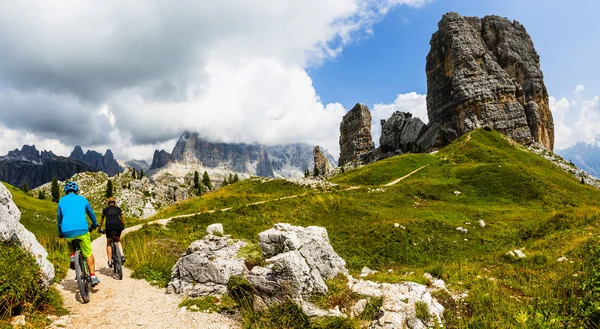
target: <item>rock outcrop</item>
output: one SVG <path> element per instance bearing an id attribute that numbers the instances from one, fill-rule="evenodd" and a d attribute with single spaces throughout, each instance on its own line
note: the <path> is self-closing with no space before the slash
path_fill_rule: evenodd
<path id="1" fill-rule="evenodd" d="M 170 163 L 172 158 L 170 154 L 164 150 L 155 150 L 152 163 L 150 167 L 150 169 L 155 169 L 163 167 Z"/>
<path id="2" fill-rule="evenodd" d="M 244 267 L 244 259 L 236 255 L 245 243 L 225 237 L 217 237 L 209 233 L 205 238 L 192 243 L 186 252 L 173 268 L 172 279 L 168 287 L 168 293 L 182 293 L 190 296 L 213 295 L 222 295 L 226 293 L 227 280 L 234 275 L 245 276 L 252 287 L 254 307 L 259 310 L 291 300 L 300 306 L 308 316 L 344 316 L 339 309 L 322 310 L 310 302 L 316 294 L 324 294 L 328 292 L 327 280 L 344 274 L 348 279 L 348 286 L 353 292 L 371 298 L 375 297 L 382 298 L 383 302 L 377 318 L 369 328 L 404 328 L 417 329 L 441 325 L 444 308 L 431 296 L 430 291 L 437 289 L 411 282 L 396 284 L 378 283 L 362 280 L 357 280 L 348 275 L 344 260 L 336 254 L 329 242 L 327 231 L 321 227 L 301 227 L 288 224 L 275 224 L 272 229 L 259 233 L 259 243 L 266 266 L 255 266 L 250 270 Z M 349 310 L 344 310 L 347 316 L 360 316 L 369 300 L 361 299 Z M 418 302 L 427 306 L 429 320 L 419 319 L 416 310 Z M 220 224 L 214 224 L 208 227 L 206 232 L 220 231 Z M 443 281 L 435 280 L 437 286 L 444 287 Z"/>
<path id="3" fill-rule="evenodd" d="M 70 158 L 84 162 L 96 171 L 100 171 L 105 172 L 108 176 L 113 176 L 119 173 L 123 172 L 123 168 L 119 164 L 115 158 L 111 150 L 108 148 L 104 155 L 98 152 L 92 150 L 88 150 L 84 155 L 82 148 L 78 144 L 74 149 L 70 155 Z"/>
<path id="4" fill-rule="evenodd" d="M 496 16 L 487 16 L 482 19 L 475 17 L 464 17 L 454 13 L 447 13 L 439 23 L 439 30 L 433 34 L 426 66 L 428 91 L 427 104 L 429 123 L 428 129 L 419 141 L 427 151 L 443 147 L 456 138 L 467 132 L 483 126 L 489 126 L 509 136 L 522 144 L 538 143 L 548 150 L 552 150 L 554 146 L 554 128 L 552 115 L 549 108 L 547 91 L 543 81 L 539 58 L 532 41 L 525 29 L 520 23 Z"/>
<path id="5" fill-rule="evenodd" d="M 27 183 L 28 188 L 34 188 L 51 181 L 53 177 L 63 180 L 68 178 L 79 172 L 97 171 L 85 163 L 81 161 L 69 158 L 58 156 L 48 151 L 44 151 L 40 152 L 33 146 L 24 145 L 21 150 L 16 149 L 8 153 L 8 155 L 0 157 L 0 180 L 15 186 L 20 187 Z"/>
<path id="6" fill-rule="evenodd" d="M 235 241 L 226 236 L 221 237 L 209 234 L 201 240 L 193 242 L 187 249 L 185 255 L 180 258 L 173 268 L 171 276 L 171 281 L 168 285 L 167 289 L 167 293 L 184 294 L 191 297 L 206 296 L 212 295 L 217 296 L 223 295 L 227 293 L 227 284 L 232 276 L 242 276 L 247 270 L 244 263 L 244 259 L 237 256 L 240 249 L 247 244 L 241 241 Z"/>
<path id="7" fill-rule="evenodd" d="M 321 148 L 317 145 L 313 150 L 314 168 L 313 170 L 318 170 L 319 175 L 327 176 L 333 172 L 333 167 L 331 163 Z"/>
<path id="8" fill-rule="evenodd" d="M 382 131 L 379 142 L 380 142 L 380 148 L 383 153 L 393 152 L 399 154 L 410 152 L 418 152 L 422 150 L 418 142 L 419 138 L 425 133 L 427 126 L 418 118 L 413 118 L 411 113 L 405 112 L 395 112 L 388 120 L 381 120 Z"/>
<path id="9" fill-rule="evenodd" d="M 54 268 L 51 262 L 47 260 L 47 251 L 40 245 L 35 236 L 20 223 L 20 219 L 21 213 L 12 199 L 12 195 L 4 185 L 0 183 L 0 243 L 4 242 L 13 243 L 30 253 L 34 258 L 40 268 L 42 276 L 40 282 L 43 287 L 47 288 L 54 277 Z"/>
<path id="10" fill-rule="evenodd" d="M 357 103 L 349 112 L 345 114 L 340 125 L 340 136 L 339 141 L 340 149 L 339 166 L 343 166 L 347 163 L 358 159 L 359 155 L 371 151 L 375 149 L 371 133 L 371 123 L 372 119 L 371 114 L 367 106 Z"/>

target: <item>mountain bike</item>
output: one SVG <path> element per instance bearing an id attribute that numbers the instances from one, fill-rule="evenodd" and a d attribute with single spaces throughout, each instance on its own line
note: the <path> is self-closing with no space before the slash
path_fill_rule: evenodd
<path id="1" fill-rule="evenodd" d="M 76 278 L 80 294 L 84 303 L 88 303 L 90 300 L 90 287 L 92 283 L 90 272 L 85 258 L 81 252 L 80 245 L 81 240 L 76 239 L 71 242 L 75 250 L 75 258 L 74 258 Z"/>
<path id="2" fill-rule="evenodd" d="M 117 235 L 117 231 L 111 231 L 110 235 L 111 237 L 111 247 L 112 253 L 111 266 L 113 269 L 114 273 L 116 273 L 119 280 L 123 280 L 122 260 L 122 256 L 118 247 L 118 242 L 120 238 Z M 100 233 L 105 233 L 106 231 L 101 230 Z"/>

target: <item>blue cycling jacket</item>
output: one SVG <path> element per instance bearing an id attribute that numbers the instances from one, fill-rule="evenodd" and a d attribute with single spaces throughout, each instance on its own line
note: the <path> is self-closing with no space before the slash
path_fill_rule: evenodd
<path id="1" fill-rule="evenodd" d="M 70 193 L 60 199 L 58 205 L 58 217 L 57 215 L 58 230 L 59 234 L 63 234 L 67 238 L 74 237 L 88 233 L 88 223 L 86 219 L 86 212 L 92 222 L 92 226 L 97 226 L 96 216 L 95 215 L 88 200 L 84 197 L 74 193 Z"/>

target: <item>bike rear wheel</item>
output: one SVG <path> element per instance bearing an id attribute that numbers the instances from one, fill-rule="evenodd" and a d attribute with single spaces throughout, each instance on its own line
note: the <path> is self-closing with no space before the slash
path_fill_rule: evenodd
<path id="1" fill-rule="evenodd" d="M 89 274 L 86 263 L 83 256 L 78 250 L 75 254 L 75 266 L 76 278 L 80 294 L 84 303 L 88 303 L 90 301 Z"/>
<path id="2" fill-rule="evenodd" d="M 121 280 L 123 279 L 122 262 L 122 257 L 120 253 L 120 251 L 116 243 L 112 244 L 113 251 L 112 256 L 113 254 L 113 267 L 118 279 Z"/>

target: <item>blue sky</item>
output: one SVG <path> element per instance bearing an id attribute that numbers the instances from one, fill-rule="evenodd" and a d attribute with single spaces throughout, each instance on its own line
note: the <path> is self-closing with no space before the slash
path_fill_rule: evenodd
<path id="1" fill-rule="evenodd" d="M 572 98 L 577 85 L 585 85 L 584 95 L 597 95 L 600 88 L 600 25 L 598 15 L 600 11 L 600 1 L 516 0 L 435 0 L 419 8 L 404 6 L 398 7 L 373 27 L 373 35 L 359 40 L 347 47 L 338 57 L 308 71 L 316 91 L 324 103 L 340 102 L 349 110 L 357 101 L 371 106 L 377 103 L 391 104 L 397 95 L 414 91 L 420 94 L 426 94 L 425 58 L 429 50 L 429 40 L 443 14 L 450 11 L 455 11 L 462 15 L 482 17 L 491 13 L 520 21 L 527 29 L 541 58 L 542 68 L 549 94 L 558 98 Z"/>

